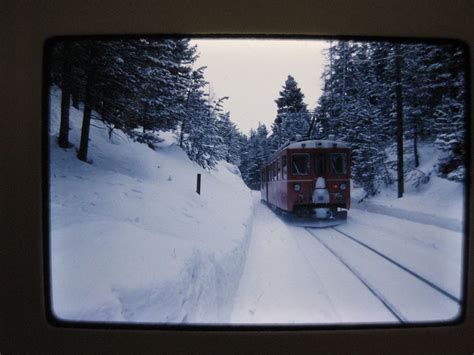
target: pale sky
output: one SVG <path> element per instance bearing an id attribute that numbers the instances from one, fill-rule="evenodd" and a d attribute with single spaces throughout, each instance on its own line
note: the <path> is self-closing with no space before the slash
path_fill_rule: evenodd
<path id="1" fill-rule="evenodd" d="M 292 75 L 305 96 L 304 100 L 310 110 L 314 109 L 321 92 L 321 75 L 324 69 L 325 61 L 322 50 L 328 47 L 328 43 L 320 40 L 277 40 L 255 39 L 195 39 L 190 42 L 196 45 L 200 55 L 194 67 L 208 66 L 205 72 L 205 78 L 211 85 L 211 90 L 216 97 L 229 96 L 229 100 L 225 101 L 224 110 L 230 112 L 231 119 L 243 133 L 248 134 L 250 129 L 257 127 L 259 121 L 266 124 L 269 130 L 276 115 L 277 107 L 275 101 L 288 75 Z"/>

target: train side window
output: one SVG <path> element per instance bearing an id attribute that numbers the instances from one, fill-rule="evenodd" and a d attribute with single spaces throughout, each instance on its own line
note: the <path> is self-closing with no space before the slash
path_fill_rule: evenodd
<path id="1" fill-rule="evenodd" d="M 277 180 L 280 180 L 281 178 L 281 163 L 279 158 L 276 162 L 277 164 Z"/>
<path id="2" fill-rule="evenodd" d="M 309 154 L 293 154 L 292 157 L 292 174 L 295 175 L 308 175 L 309 173 L 309 163 L 310 161 Z"/>
<path id="3" fill-rule="evenodd" d="M 282 159 L 282 179 L 285 180 L 287 179 L 287 167 L 286 156 L 283 156 Z"/>
<path id="4" fill-rule="evenodd" d="M 331 160 L 331 172 L 334 174 L 345 174 L 347 173 L 347 169 L 346 154 L 344 153 L 333 153 L 332 152 L 330 162 Z"/>
<path id="5" fill-rule="evenodd" d="M 325 155 L 323 154 L 317 154 L 315 155 L 314 168 L 315 172 L 317 175 L 321 175 L 325 173 L 325 165 L 326 167 L 325 161 L 326 163 Z"/>

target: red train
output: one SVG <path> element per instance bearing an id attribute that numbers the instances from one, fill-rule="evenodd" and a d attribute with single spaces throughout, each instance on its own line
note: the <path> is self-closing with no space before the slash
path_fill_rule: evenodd
<path id="1" fill-rule="evenodd" d="M 309 217 L 316 220 L 332 220 L 336 219 L 343 220 L 347 219 L 347 211 L 350 207 L 350 174 L 351 150 L 347 143 L 331 140 L 304 139 L 297 137 L 296 139 L 288 142 L 272 155 L 261 171 L 261 199 L 267 202 L 272 207 L 299 217 Z"/>

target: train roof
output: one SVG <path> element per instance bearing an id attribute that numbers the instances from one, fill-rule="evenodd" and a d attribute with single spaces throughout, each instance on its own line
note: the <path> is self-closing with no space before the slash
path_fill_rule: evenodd
<path id="1" fill-rule="evenodd" d="M 350 145 L 348 143 L 331 139 L 297 139 L 288 141 L 270 156 L 268 160 L 272 160 L 273 159 L 284 150 L 289 149 L 314 148 L 350 148 Z"/>
<path id="2" fill-rule="evenodd" d="M 289 144 L 281 148 L 280 151 L 286 149 L 307 148 L 350 148 L 349 144 L 341 141 L 331 140 L 320 140 L 313 139 L 309 140 L 303 140 L 294 142 L 290 142 Z"/>

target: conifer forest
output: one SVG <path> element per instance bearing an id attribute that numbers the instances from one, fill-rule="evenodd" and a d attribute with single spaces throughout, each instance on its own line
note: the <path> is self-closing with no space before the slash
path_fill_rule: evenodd
<path id="1" fill-rule="evenodd" d="M 324 139 L 330 135 L 352 146 L 352 180 L 364 189 L 368 197 L 377 193 L 381 186 L 398 182 L 403 191 L 403 181 L 421 184 L 430 177 L 418 171 L 418 144 L 423 141 L 434 142 L 443 153 L 438 162 L 437 175 L 451 180 L 463 181 L 465 173 L 465 69 L 463 48 L 455 43 L 405 43 L 365 41 L 330 41 L 325 52 L 326 65 L 323 75 L 322 95 L 310 108 L 304 101 L 304 94 L 290 72 L 275 100 L 277 114 L 270 128 L 261 123 L 249 132 L 240 132 L 229 113 L 223 109 L 227 97 L 215 97 L 208 91 L 204 67 L 194 68 L 199 49 L 186 38 L 124 38 L 120 39 L 89 39 L 54 41 L 51 47 L 50 82 L 61 89 L 61 122 L 57 140 L 60 147 L 69 148 L 69 106 L 83 107 L 83 116 L 80 145 L 77 149 L 77 159 L 88 161 L 89 130 L 96 120 L 101 120 L 107 128 L 110 138 L 118 128 L 132 139 L 146 144 L 153 150 L 160 141 L 160 132 L 172 130 L 179 145 L 191 159 L 206 169 L 213 169 L 220 159 L 237 165 L 246 184 L 252 189 L 259 189 L 261 166 L 278 147 L 296 134 Z"/>

